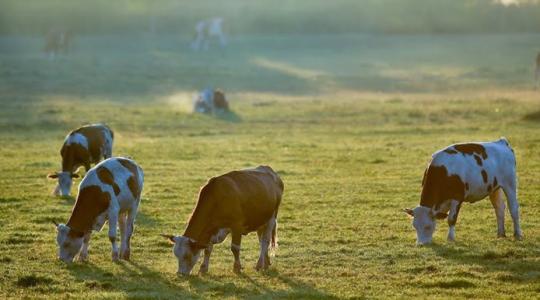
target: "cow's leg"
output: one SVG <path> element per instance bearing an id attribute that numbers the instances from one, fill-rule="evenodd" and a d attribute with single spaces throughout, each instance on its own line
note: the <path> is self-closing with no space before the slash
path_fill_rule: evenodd
<path id="1" fill-rule="evenodd" d="M 134 225 L 135 219 L 137 212 L 137 207 L 133 207 L 130 211 L 127 212 L 126 220 L 125 245 L 122 251 L 121 252 L 121 258 L 125 260 L 129 260 L 130 258 L 130 241 L 134 231 Z"/>
<path id="2" fill-rule="evenodd" d="M 497 220 L 497 236 L 500 237 L 506 237 L 505 232 L 505 226 L 504 222 L 505 216 L 505 205 L 503 197 L 503 193 L 502 189 L 499 188 L 489 196 L 492 204 L 494 208 Z"/>
<path id="3" fill-rule="evenodd" d="M 516 185 L 515 183 L 507 188 L 503 188 L 507 198 L 507 202 L 513 222 L 514 230 L 514 236 L 517 240 L 521 240 L 523 238 L 520 226 L 519 213 L 519 206 L 517 196 L 517 192 Z"/>
<path id="4" fill-rule="evenodd" d="M 87 261 L 88 257 L 88 255 L 89 241 L 91 237 L 91 231 L 84 235 L 83 244 L 81 252 L 79 256 L 79 261 L 84 262 L 82 261 Z"/>
<path id="5" fill-rule="evenodd" d="M 128 238 L 127 217 L 127 213 L 125 213 L 120 215 L 118 220 L 119 222 L 119 227 L 121 235 L 120 250 L 120 258 L 123 259 L 129 260 L 129 253 L 127 255 L 127 259 L 126 256 L 126 250 L 129 252 L 128 247 Z"/>
<path id="6" fill-rule="evenodd" d="M 242 237 L 241 235 L 241 231 L 232 229 L 232 233 L 231 250 L 234 256 L 234 260 L 233 271 L 236 273 L 240 273 L 242 268 L 240 260 L 241 239 Z"/>
<path id="7" fill-rule="evenodd" d="M 119 257 L 119 253 L 118 248 L 116 243 L 117 231 L 117 223 L 119 215 L 118 211 L 115 211 L 111 209 L 109 213 L 109 239 L 111 243 L 112 251 L 112 260 L 114 261 L 118 261 Z"/>
<path id="8" fill-rule="evenodd" d="M 267 224 L 260 228 L 257 232 L 259 238 L 260 246 L 260 254 L 259 259 L 256 266 L 256 270 L 267 269 L 271 263 L 270 264 L 269 252 L 269 248 L 272 237 L 272 231 L 275 225 L 276 221 L 273 216 L 267 223 Z"/>
<path id="9" fill-rule="evenodd" d="M 208 271 L 209 267 L 210 257 L 213 249 L 213 245 L 214 244 L 210 243 L 209 244 L 204 250 L 204 258 L 203 262 L 200 267 L 199 272 L 199 274 L 206 274 Z"/>
<path id="10" fill-rule="evenodd" d="M 447 240 L 452 242 L 455 241 L 455 226 L 462 202 L 456 200 L 452 200 L 450 204 L 450 208 L 447 220 L 448 221 L 449 229 L 448 233 Z"/>

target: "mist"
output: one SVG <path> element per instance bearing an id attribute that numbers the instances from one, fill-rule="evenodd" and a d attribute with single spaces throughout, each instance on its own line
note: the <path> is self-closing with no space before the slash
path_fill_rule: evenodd
<path id="1" fill-rule="evenodd" d="M 317 0 L 311 1 L 294 0 L 280 2 L 278 6 L 274 1 L 267 0 L 257 1 L 236 0 L 228 1 L 199 1 L 195 2 L 166 0 L 158 1 L 127 0 L 109 1 L 102 0 L 90 1 L 33 0 L 29 1 L 1 0 L 0 5 L 0 34 L 42 34 L 52 26 L 65 26 L 78 33 L 93 34 L 127 33 L 142 32 L 192 34 L 194 24 L 201 19 L 219 16 L 227 20 L 226 24 L 229 34 L 241 34 L 364 33 L 413 34 L 424 33 L 491 33 L 514 32 L 538 32 L 540 28 L 540 8 L 537 1 L 495 0 L 467 0 L 445 1 L 417 0 L 372 0 L 354 1 L 348 0 L 326 1 Z"/>

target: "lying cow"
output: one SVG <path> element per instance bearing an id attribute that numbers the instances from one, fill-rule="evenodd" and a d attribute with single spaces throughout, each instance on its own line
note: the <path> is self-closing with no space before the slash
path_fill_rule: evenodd
<path id="1" fill-rule="evenodd" d="M 59 258 L 65 262 L 72 262 L 76 255 L 80 253 L 79 260 L 84 261 L 88 258 L 88 246 L 92 230 L 100 231 L 108 219 L 109 225 L 109 239 L 112 245 L 112 260 L 116 262 L 119 258 L 130 260 L 130 241 L 134 228 L 134 223 L 140 201 L 143 184 L 143 171 L 132 159 L 116 157 L 103 161 L 90 170 L 80 183 L 76 202 L 67 224 L 59 224 L 55 223 L 57 231 L 57 242 L 59 249 Z M 117 222 L 119 222 L 121 237 L 120 254 L 116 244 L 117 229 Z"/>
<path id="2" fill-rule="evenodd" d="M 62 159 L 62 171 L 49 174 L 47 178 L 58 179 L 58 184 L 53 193 L 56 195 L 69 196 L 72 184 L 72 178 L 77 178 L 80 176 L 75 173 L 79 167 L 84 166 L 87 173 L 90 168 L 91 164 L 100 162 L 102 158 L 106 159 L 112 157 L 112 150 L 114 134 L 112 130 L 107 126 L 103 124 L 93 124 L 84 126 L 70 132 L 66 137 L 60 152 Z"/>
<path id="3" fill-rule="evenodd" d="M 432 159 L 424 175 L 420 205 L 413 209 L 404 210 L 413 218 L 413 225 L 417 233 L 417 244 L 426 244 L 431 243 L 436 224 L 436 219 L 443 219 L 447 217 L 449 228 L 447 240 L 455 241 L 455 226 L 459 211 L 463 202 L 473 203 L 489 196 L 495 211 L 497 219 L 499 237 L 505 237 L 504 216 L 505 205 L 503 195 L 506 195 L 507 200 L 514 226 L 514 235 L 518 240 L 522 239 L 522 235 L 519 222 L 519 207 L 517 197 L 516 162 L 514 153 L 507 140 L 503 138 L 494 142 L 455 144 L 433 154 Z"/>
<path id="4" fill-rule="evenodd" d="M 240 248 L 242 236 L 257 230 L 260 244 L 260 255 L 256 266 L 257 270 L 269 268 L 270 262 L 268 253 L 270 246 L 275 249 L 277 230 L 277 215 L 284 188 L 283 183 L 278 175 L 269 166 L 261 166 L 257 168 L 231 172 L 217 177 L 211 178 L 200 191 L 198 201 L 188 222 L 187 228 L 182 236 L 164 235 L 174 245 L 173 252 L 178 260 L 178 274 L 189 275 L 200 255 L 200 251 L 204 248 L 204 261 L 200 269 L 200 273 L 207 273 L 213 244 L 222 242 L 230 230 L 232 237 L 231 250 L 234 256 L 234 272 L 240 272 L 242 267 L 240 261 Z"/>
<path id="5" fill-rule="evenodd" d="M 194 107 L 194 112 L 205 113 L 221 113 L 229 111 L 229 105 L 222 90 L 216 89 L 207 88 L 201 92 L 195 100 Z"/>
<path id="6" fill-rule="evenodd" d="M 67 54 L 69 50 L 71 43 L 71 39 L 72 39 L 70 31 L 60 27 L 55 27 L 48 31 L 45 37 L 45 45 L 43 49 L 46 54 L 48 54 L 50 60 L 54 60 L 59 53 Z"/>

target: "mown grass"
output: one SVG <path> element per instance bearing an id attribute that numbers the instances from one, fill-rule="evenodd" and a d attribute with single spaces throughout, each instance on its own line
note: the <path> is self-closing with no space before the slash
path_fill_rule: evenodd
<path id="1" fill-rule="evenodd" d="M 214 52 L 198 55 L 165 51 L 163 60 L 136 52 L 122 55 L 112 50 L 95 51 L 97 58 L 111 63 L 94 73 L 81 52 L 56 63 L 43 61 L 37 53 L 4 51 L 0 59 L 3 66 L 0 111 L 0 298 L 29 298 L 321 298 L 536 298 L 540 290 L 540 195 L 539 122 L 535 115 L 540 109 L 540 94 L 530 89 L 529 76 L 515 78 L 504 71 L 507 63 L 492 66 L 520 83 L 496 87 L 496 79 L 471 86 L 463 83 L 463 91 L 431 90 L 381 90 L 358 79 L 360 89 L 347 88 L 333 62 L 347 59 L 326 53 L 326 64 L 313 65 L 318 58 L 306 47 L 304 64 L 294 62 L 303 49 L 290 49 L 290 69 L 327 69 L 326 73 L 336 84 L 325 86 L 305 72 L 290 72 L 300 88 L 291 88 L 280 72 L 241 74 L 251 68 L 246 52 L 230 54 L 239 67 Z M 55 231 L 51 220 L 66 221 L 74 201 L 49 196 L 55 184 L 44 177 L 60 166 L 59 148 L 66 132 L 83 123 L 105 121 L 115 130 L 115 155 L 131 155 L 145 170 L 145 187 L 132 245 L 132 262 L 112 263 L 106 231 L 94 235 L 90 248 L 90 262 L 68 266 L 56 260 Z M 263 274 L 253 271 L 259 251 L 254 234 L 245 237 L 242 246 L 243 275 L 234 275 L 228 240 L 215 248 L 208 276 L 176 277 L 176 261 L 168 244 L 159 233 L 181 233 L 195 202 L 198 189 L 210 176 L 260 164 L 269 164 L 283 176 L 286 191 L 279 215 L 279 247 L 271 269 Z M 475 140 L 493 140 L 505 135 L 514 147 L 518 159 L 519 193 L 524 240 L 497 239 L 495 215 L 488 200 L 463 207 L 457 227 L 457 242 L 449 245 L 445 240 L 447 224 L 440 223 L 432 247 L 415 247 L 415 233 L 401 208 L 418 204 L 422 173 L 433 152 L 450 143 Z M 234 114 L 222 118 L 188 113 L 192 90 L 181 79 L 204 86 L 233 82 L 229 97 Z M 189 68 L 168 73 L 171 65 L 159 65 L 168 59 L 185 55 L 194 60 L 183 60 Z M 523 42 L 509 45 L 524 53 Z M 108 40 L 98 40 L 97 48 L 106 46 Z M 112 68 L 122 62 L 124 73 Z M 262 55 L 271 56 L 264 48 L 256 48 Z M 475 52 L 479 62 L 490 60 Z M 461 87 L 460 78 L 448 82 Z M 511 233 L 511 222 L 507 213 L 507 230 Z M 204 60 L 209 58 L 220 63 L 216 66 Z M 279 55 L 285 60 L 287 52 L 282 48 Z M 180 67 L 183 63 L 172 60 L 171 64 Z M 482 62 L 468 67 L 481 68 Z M 457 67 L 460 58 L 452 56 Z M 165 48 L 166 40 L 156 43 Z M 402 50 L 412 55 L 411 47 Z M 288 71 L 278 64 L 275 69 Z M 170 82 L 161 87 L 159 81 Z"/>

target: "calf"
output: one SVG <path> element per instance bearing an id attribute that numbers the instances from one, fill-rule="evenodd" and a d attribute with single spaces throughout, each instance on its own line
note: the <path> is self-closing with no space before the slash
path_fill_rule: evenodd
<path id="1" fill-rule="evenodd" d="M 107 126 L 103 124 L 93 124 L 84 126 L 70 132 L 66 137 L 60 152 L 62 159 L 62 171 L 49 174 L 47 178 L 58 179 L 58 184 L 53 193 L 56 195 L 69 196 L 72 184 L 72 178 L 76 178 L 80 175 L 74 174 L 79 167 L 84 166 L 87 172 L 90 168 L 91 164 L 100 162 L 102 158 L 106 159 L 112 157 L 112 150 L 114 135 L 113 131 Z"/>
<path id="2" fill-rule="evenodd" d="M 492 142 L 457 144 L 452 145 L 433 154 L 432 159 L 424 174 L 420 205 L 413 209 L 405 209 L 404 211 L 413 217 L 413 225 L 417 233 L 417 244 L 426 244 L 431 243 L 436 224 L 436 219 L 447 219 L 449 227 L 448 236 L 449 241 L 455 241 L 455 226 L 459 211 L 463 202 L 473 203 L 489 196 L 496 213 L 499 237 L 505 237 L 504 218 L 505 205 L 502 194 L 506 195 L 507 201 L 514 225 L 514 236 L 518 239 L 522 239 L 522 235 L 519 222 L 519 207 L 517 197 L 516 162 L 514 153 L 507 140 L 502 137 L 500 140 Z"/>
<path id="3" fill-rule="evenodd" d="M 66 262 L 71 262 L 80 251 L 79 260 L 84 261 L 88 256 L 88 246 L 92 230 L 101 231 L 105 221 L 109 221 L 109 239 L 112 245 L 112 258 L 114 262 L 120 258 L 127 260 L 130 258 L 130 239 L 133 233 L 135 219 L 140 201 L 144 178 L 142 169 L 131 159 L 115 157 L 103 161 L 90 170 L 80 183 L 76 202 L 67 224 L 59 224 L 55 223 L 57 231 L 57 243 L 59 247 L 59 258 Z M 120 255 L 116 244 L 117 221 L 119 224 L 121 235 Z"/>
<path id="4" fill-rule="evenodd" d="M 240 272 L 242 267 L 240 262 L 241 236 L 257 230 L 260 246 L 260 255 L 256 266 L 257 270 L 269 268 L 270 262 L 268 253 L 270 246 L 276 247 L 277 223 L 277 215 L 284 188 L 283 182 L 277 174 L 269 166 L 260 166 L 256 168 L 231 172 L 217 177 L 211 178 L 200 191 L 198 201 L 188 222 L 187 228 L 182 236 L 164 235 L 174 245 L 173 252 L 178 260 L 178 274 L 189 275 L 199 257 L 201 249 L 205 249 L 205 257 L 199 273 L 207 273 L 213 244 L 222 242 L 230 230 L 232 236 L 231 249 L 234 256 L 234 272 Z"/>

